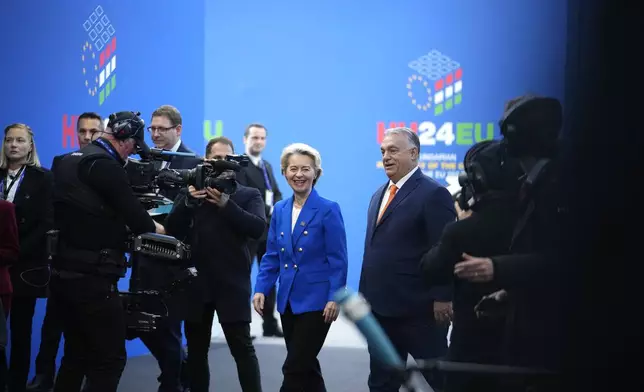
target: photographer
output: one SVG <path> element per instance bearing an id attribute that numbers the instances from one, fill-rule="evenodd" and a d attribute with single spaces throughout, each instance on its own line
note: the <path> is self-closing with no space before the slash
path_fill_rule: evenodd
<path id="1" fill-rule="evenodd" d="M 451 343 L 448 350 L 448 361 L 492 364 L 500 362 L 499 353 L 504 327 L 504 317 L 478 317 L 474 309 L 483 297 L 499 290 L 495 282 L 480 283 L 454 278 L 454 266 L 462 260 L 464 254 L 479 256 L 503 254 L 508 249 L 517 217 L 516 203 L 522 170 L 517 160 L 505 160 L 500 141 L 484 141 L 473 146 L 467 153 L 464 160 L 465 172 L 459 179 L 463 188 L 457 201 L 460 221 L 447 224 L 438 244 L 422 257 L 421 266 L 425 281 L 432 286 L 454 284 L 454 292 Z M 494 390 L 494 378 L 458 373 L 447 373 L 445 392 L 465 391 Z"/>
<path id="2" fill-rule="evenodd" d="M 150 232 L 164 233 L 163 227 L 154 222 L 137 198 L 133 195 L 124 167 L 128 156 L 140 150 L 147 151 L 144 139 L 144 121 L 134 112 L 119 112 L 110 116 L 107 128 L 102 136 L 77 152 L 65 156 L 56 164 L 54 176 L 55 227 L 58 231 L 58 242 L 52 264 L 53 270 L 51 285 L 52 300 L 56 301 L 62 319 L 65 342 L 65 351 L 55 385 L 55 392 L 71 392 L 79 390 L 83 374 L 87 379 L 86 392 L 116 392 L 126 361 L 125 342 L 126 325 L 122 300 L 117 293 L 117 282 L 126 272 L 126 245 L 129 235 L 126 226 L 135 234 Z"/>
<path id="3" fill-rule="evenodd" d="M 195 307 L 186 318 L 185 329 L 188 347 L 188 372 L 191 392 L 207 392 L 209 388 L 208 352 L 210 347 L 213 318 L 216 311 L 232 355 L 236 362 L 241 387 L 244 392 L 261 392 L 260 370 L 250 334 L 251 316 L 249 302 L 251 291 L 250 275 L 251 271 L 251 262 L 248 246 L 249 239 L 257 239 L 263 234 L 265 227 L 264 203 L 258 190 L 236 184 L 234 170 L 217 170 L 217 162 L 230 163 L 225 161 L 234 151 L 232 142 L 228 138 L 220 137 L 211 140 L 207 147 L 206 156 L 211 162 L 216 178 L 209 177 L 205 189 L 197 189 L 193 186 L 181 191 L 165 224 L 169 234 L 179 239 L 185 238 L 192 247 L 192 259 L 199 273 L 194 285 Z M 229 189 L 231 180 L 237 189 Z"/>
<path id="4" fill-rule="evenodd" d="M 515 226 L 508 254 L 489 257 L 468 257 L 454 268 L 459 278 L 478 283 L 492 282 L 503 288 L 508 295 L 493 298 L 508 301 L 510 318 L 504 338 L 504 362 L 509 365 L 558 370 L 561 344 L 560 339 L 561 326 L 563 269 L 557 253 L 561 246 L 558 242 L 562 236 L 559 230 L 563 225 L 562 214 L 565 210 L 562 206 L 557 188 L 559 181 L 556 160 L 558 138 L 563 120 L 561 104 L 556 99 L 531 96 L 525 96 L 509 102 L 500 123 L 504 146 L 509 156 L 517 158 L 526 174 L 521 186 L 519 201 L 519 218 Z"/>

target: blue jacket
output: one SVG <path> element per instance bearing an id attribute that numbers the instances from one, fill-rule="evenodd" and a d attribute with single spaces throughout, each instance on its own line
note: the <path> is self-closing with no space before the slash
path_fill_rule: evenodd
<path id="1" fill-rule="evenodd" d="M 348 261 L 345 229 L 340 208 L 337 203 L 323 198 L 313 189 L 302 209 L 292 232 L 292 219 L 293 197 L 278 202 L 274 207 L 268 235 L 266 252 L 261 261 L 259 273 L 257 277 L 255 291 L 267 295 L 278 280 L 277 311 L 283 314 L 289 302 L 294 314 L 323 310 L 327 303 L 332 300 L 336 291 L 345 287 L 347 276 Z"/>
<path id="2" fill-rule="evenodd" d="M 451 301 L 452 290 L 450 285 L 429 287 L 421 276 L 420 263 L 421 259 L 438 241 L 446 224 L 456 221 L 456 214 L 451 196 L 447 189 L 425 175 L 418 169 L 405 183 L 397 193 L 379 221 L 377 219 L 381 203 L 390 182 L 385 183 L 373 194 L 368 211 L 368 220 L 359 290 L 370 303 L 373 311 L 381 316 L 392 317 L 412 317 L 432 314 L 433 301 Z"/>

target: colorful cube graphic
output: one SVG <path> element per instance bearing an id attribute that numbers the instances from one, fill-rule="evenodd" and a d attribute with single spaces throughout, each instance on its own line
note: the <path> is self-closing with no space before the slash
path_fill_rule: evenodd
<path id="1" fill-rule="evenodd" d="M 449 57 L 436 50 L 432 50 L 427 54 L 409 63 L 409 67 L 417 73 L 409 79 L 422 81 L 428 93 L 431 97 L 425 105 L 422 105 L 422 109 L 426 110 L 433 105 L 434 115 L 439 115 L 448 110 L 461 103 L 462 99 L 462 68 L 460 64 Z M 412 103 L 418 107 L 416 100 L 412 98 Z"/>
<path id="2" fill-rule="evenodd" d="M 83 24 L 83 27 L 92 43 L 91 48 L 101 52 L 98 55 L 98 64 L 93 67 L 96 73 L 95 81 L 98 89 L 97 94 L 99 98 L 99 105 L 101 105 L 114 89 L 116 84 L 115 79 L 116 57 L 116 43 L 115 30 L 106 14 L 104 12 L 103 7 L 98 5 Z M 96 57 L 96 53 L 92 52 L 92 57 Z M 97 93 L 91 94 L 92 88 L 89 94 L 94 95 Z"/>

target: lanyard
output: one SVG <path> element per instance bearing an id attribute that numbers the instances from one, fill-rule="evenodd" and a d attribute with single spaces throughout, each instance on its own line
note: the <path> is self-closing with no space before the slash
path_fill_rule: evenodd
<path id="1" fill-rule="evenodd" d="M 99 138 L 94 142 L 96 142 L 106 149 L 107 152 L 116 159 L 118 160 L 117 158 L 118 154 L 110 144 Z"/>
<path id="2" fill-rule="evenodd" d="M 9 184 L 7 184 L 6 178 L 2 180 L 2 185 L 3 183 L 2 190 L 2 198 L 3 200 L 7 200 L 9 196 L 9 194 L 14 185 L 18 187 L 24 176 L 24 172 L 25 166 L 22 166 L 21 168 L 15 176 L 11 177 L 11 180 Z"/>
<path id="3" fill-rule="evenodd" d="M 263 160 L 259 159 L 261 160 L 259 161 L 261 169 L 262 169 L 266 187 L 267 190 L 271 191 L 272 189 L 270 182 L 270 180 L 264 163 Z"/>

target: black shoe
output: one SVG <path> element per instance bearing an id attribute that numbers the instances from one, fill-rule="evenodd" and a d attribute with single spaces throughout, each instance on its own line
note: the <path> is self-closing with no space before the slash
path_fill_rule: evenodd
<path id="1" fill-rule="evenodd" d="M 46 375 L 38 374 L 27 384 L 26 389 L 27 392 L 49 392 L 53 391 L 54 381 L 53 377 Z"/>
<path id="2" fill-rule="evenodd" d="M 265 329 L 263 333 L 263 336 L 266 337 L 280 337 L 278 338 L 284 337 L 284 335 L 281 329 L 277 327 L 273 329 Z"/>

